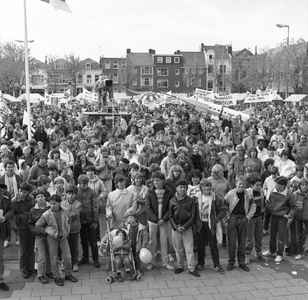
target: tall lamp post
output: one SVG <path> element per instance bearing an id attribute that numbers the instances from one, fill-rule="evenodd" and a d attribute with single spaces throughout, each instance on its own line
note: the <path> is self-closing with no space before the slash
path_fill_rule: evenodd
<path id="1" fill-rule="evenodd" d="M 287 39 L 287 43 L 288 51 L 289 51 L 289 25 L 278 23 L 280 24 L 277 24 L 275 25 L 279 28 L 284 28 L 286 27 L 288 31 Z M 289 93 L 288 88 L 289 74 L 287 74 L 287 80 L 286 84 L 287 84 L 286 88 L 287 88 L 286 94 L 286 98 L 287 98 Z M 289 52 L 288 53 L 288 58 L 287 63 L 288 67 L 287 71 L 289 72 Z"/>

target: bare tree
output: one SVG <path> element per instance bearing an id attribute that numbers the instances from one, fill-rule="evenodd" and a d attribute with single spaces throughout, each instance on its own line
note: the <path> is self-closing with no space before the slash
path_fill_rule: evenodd
<path id="1" fill-rule="evenodd" d="M 82 75 L 83 65 L 82 67 L 80 56 L 76 56 L 74 52 L 70 52 L 70 53 L 65 55 L 64 59 L 68 62 L 67 67 L 68 77 L 69 75 L 70 80 L 68 83 L 72 85 L 72 88 L 73 96 L 76 96 L 77 86 L 77 82 L 79 75 Z"/>
<path id="2" fill-rule="evenodd" d="M 133 82 L 137 80 L 137 70 L 133 64 L 131 59 L 130 59 L 128 55 L 125 60 L 125 64 L 120 66 L 119 75 L 121 84 L 125 85 L 126 88 L 130 90 L 133 90 L 134 88 Z"/>
<path id="3" fill-rule="evenodd" d="M 191 95 L 193 94 L 196 88 L 206 89 L 206 72 L 205 68 L 200 68 L 198 65 L 196 60 L 195 60 L 190 63 L 185 65 L 184 67 L 184 71 L 182 79 L 184 84 L 187 88 L 186 92 L 190 94 Z"/>

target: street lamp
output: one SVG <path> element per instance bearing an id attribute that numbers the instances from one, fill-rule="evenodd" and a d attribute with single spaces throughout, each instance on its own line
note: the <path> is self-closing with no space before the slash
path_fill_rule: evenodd
<path id="1" fill-rule="evenodd" d="M 288 68 L 287 70 L 289 73 L 289 25 L 279 23 L 275 25 L 279 28 L 285 28 L 285 26 L 288 30 L 287 40 L 288 54 L 287 64 Z M 287 74 L 287 78 L 286 85 L 287 83 L 286 90 L 286 98 L 287 98 L 289 93 L 288 88 L 289 74 Z"/>

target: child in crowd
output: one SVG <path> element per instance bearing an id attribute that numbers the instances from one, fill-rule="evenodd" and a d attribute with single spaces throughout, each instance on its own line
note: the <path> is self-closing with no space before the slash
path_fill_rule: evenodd
<path id="1" fill-rule="evenodd" d="M 130 250 L 130 244 L 127 238 L 127 234 L 125 230 L 123 229 L 118 229 L 116 232 L 115 236 L 119 236 L 123 239 L 123 243 L 119 244 L 113 244 L 112 243 L 111 248 L 114 254 L 114 260 L 116 275 L 116 277 L 120 283 L 124 280 L 123 279 L 121 275 L 122 265 L 124 265 L 124 267 L 127 278 L 131 278 L 131 269 L 129 256 L 128 254 Z"/>
<path id="2" fill-rule="evenodd" d="M 202 179 L 202 175 L 200 171 L 197 169 L 190 171 L 190 178 L 191 184 L 188 185 L 187 194 L 187 195 L 191 197 L 196 195 L 195 194 L 201 191 L 200 189 L 200 185 L 199 184 Z"/>
<path id="3" fill-rule="evenodd" d="M 48 283 L 47 275 L 50 279 L 54 279 L 51 269 L 51 265 L 50 261 L 49 252 L 46 236 L 45 228 L 35 226 L 36 222 L 39 220 L 43 213 L 50 209 L 49 203 L 45 201 L 45 197 L 44 192 L 40 189 L 36 189 L 32 194 L 36 202 L 35 206 L 30 210 L 29 218 L 28 222 L 29 228 L 31 232 L 35 237 L 35 243 L 37 251 L 37 273 L 39 281 L 43 284 Z"/>
<path id="4" fill-rule="evenodd" d="M 136 212 L 131 207 L 125 214 L 125 218 L 127 218 L 128 226 L 127 224 L 128 234 L 128 238 L 131 244 L 133 257 L 134 257 L 135 267 L 139 275 L 142 275 L 141 264 L 141 262 L 139 256 L 140 252 L 142 248 L 148 248 L 148 232 L 145 226 L 142 224 L 138 222 L 138 216 Z"/>
<path id="5" fill-rule="evenodd" d="M 47 240 L 49 247 L 52 271 L 55 282 L 59 287 L 64 285 L 63 279 L 60 277 L 59 270 L 58 251 L 60 247 L 62 253 L 62 257 L 64 261 L 65 273 L 65 279 L 66 279 L 72 282 L 77 282 L 78 280 L 72 275 L 71 264 L 71 256 L 68 242 L 67 237 L 69 236 L 70 226 L 70 218 L 68 209 L 64 208 L 60 206 L 61 202 L 61 197 L 55 194 L 51 196 L 49 203 L 50 203 L 50 209 L 45 212 L 37 222 L 35 226 L 45 228 L 47 235 Z"/>
<path id="6" fill-rule="evenodd" d="M 19 161 L 19 174 L 24 182 L 25 181 L 28 179 L 30 168 L 30 166 L 28 166 L 25 160 L 21 159 Z"/>
<path id="7" fill-rule="evenodd" d="M 252 174 L 253 176 L 252 170 L 250 166 L 246 166 L 244 170 L 246 171 L 244 171 L 246 183 L 245 186 L 246 188 L 250 188 L 251 186 L 251 182 Z"/>
<path id="8" fill-rule="evenodd" d="M 263 234 L 262 215 L 264 208 L 264 193 L 262 189 L 262 179 L 255 175 L 250 179 L 251 187 L 247 189 L 248 194 L 252 197 L 254 202 L 256 206 L 256 210 L 253 216 L 250 220 L 247 227 L 246 252 L 245 263 L 246 265 L 250 264 L 250 259 L 251 253 L 253 249 L 253 246 L 255 246 L 256 257 L 259 259 L 267 262 L 267 258 L 262 255 L 262 244 Z"/>
<path id="9" fill-rule="evenodd" d="M 64 178 L 63 178 L 59 176 L 54 179 L 55 190 L 54 194 L 58 195 L 60 196 L 62 201 L 65 201 L 66 199 L 66 195 L 67 197 L 64 186 L 65 184 Z"/>
<path id="10" fill-rule="evenodd" d="M 290 182 L 292 183 L 293 181 L 297 181 L 299 183 L 303 181 L 305 177 L 307 179 L 308 172 L 304 177 L 304 171 L 305 171 L 303 166 L 299 165 L 300 166 L 296 166 L 296 175 L 292 178 Z"/>
<path id="11" fill-rule="evenodd" d="M 29 195 L 31 188 L 30 184 L 26 182 L 22 182 L 19 188 L 19 192 L 12 200 L 12 204 L 14 211 L 15 216 L 14 221 L 12 221 L 11 227 L 19 237 L 19 265 L 22 277 L 27 279 L 31 275 L 36 275 L 37 273 L 35 269 L 34 270 L 35 258 L 34 251 L 35 237 L 30 231 L 28 226 L 28 222 L 30 211 L 33 207 L 35 203 L 33 197 Z"/>
<path id="12" fill-rule="evenodd" d="M 51 181 L 51 179 L 46 175 L 40 175 L 38 178 L 37 185 L 38 183 L 38 189 L 42 192 L 45 197 L 45 201 L 47 201 L 48 202 L 51 195 L 50 194 L 48 191 Z"/>
<path id="13" fill-rule="evenodd" d="M 76 197 L 78 189 L 75 185 L 69 185 L 66 190 L 66 200 L 61 203 L 61 206 L 68 209 L 69 214 L 71 222 L 70 229 L 68 237 L 68 241 L 71 254 L 72 262 L 73 272 L 78 272 L 79 268 L 78 269 L 79 246 L 79 237 L 81 225 L 80 220 L 80 214 L 82 206 L 80 202 L 76 200 Z"/>

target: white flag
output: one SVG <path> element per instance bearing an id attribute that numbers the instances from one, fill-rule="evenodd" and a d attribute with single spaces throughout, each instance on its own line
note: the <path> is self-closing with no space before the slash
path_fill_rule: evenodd
<path id="1" fill-rule="evenodd" d="M 65 0 L 40 0 L 42 1 L 52 5 L 56 10 L 58 9 L 63 10 L 67 12 L 72 13 L 72 12 L 69 6 Z"/>
<path id="2" fill-rule="evenodd" d="M 65 94 L 61 97 L 67 100 L 69 100 L 70 96 L 70 89 L 69 89 L 64 93 Z"/>

